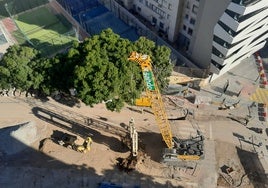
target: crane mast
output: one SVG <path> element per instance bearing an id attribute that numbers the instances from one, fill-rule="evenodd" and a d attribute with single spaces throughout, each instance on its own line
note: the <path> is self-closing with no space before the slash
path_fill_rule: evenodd
<path id="1" fill-rule="evenodd" d="M 129 58 L 128 59 L 132 61 L 137 62 L 140 66 L 142 70 L 143 77 L 146 87 L 146 94 L 149 99 L 150 99 L 151 103 L 151 107 L 155 116 L 157 124 L 159 126 L 162 137 L 166 144 L 169 149 L 173 148 L 172 136 L 171 127 L 168 120 L 165 109 L 160 92 L 158 88 L 156 80 L 153 73 L 152 67 L 151 58 L 147 55 L 140 54 L 136 52 L 132 52 Z"/>

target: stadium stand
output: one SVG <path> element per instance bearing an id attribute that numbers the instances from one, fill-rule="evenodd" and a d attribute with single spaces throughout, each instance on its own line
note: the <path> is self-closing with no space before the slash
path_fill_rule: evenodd
<path id="1" fill-rule="evenodd" d="M 120 35 L 121 37 L 126 38 L 132 41 L 136 41 L 139 37 L 135 29 L 129 26 L 122 21 L 118 18 L 111 12 L 108 9 L 102 5 L 96 0 L 57 0 L 68 13 L 72 15 L 87 32 L 91 35 L 99 34 L 101 31 L 107 28 L 111 28 L 114 32 Z"/>

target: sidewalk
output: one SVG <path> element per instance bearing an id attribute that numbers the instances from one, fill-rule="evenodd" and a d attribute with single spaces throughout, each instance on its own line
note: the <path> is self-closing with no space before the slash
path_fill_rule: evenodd
<path id="1" fill-rule="evenodd" d="M 264 174 L 268 174 L 268 126 L 267 117 L 268 95 L 268 84 L 267 80 L 268 74 L 268 47 L 267 49 L 267 56 L 264 61 L 261 57 L 255 58 L 252 56 L 243 61 L 240 65 L 229 71 L 219 79 L 217 79 L 213 82 L 207 86 L 203 87 L 199 93 L 199 95 L 204 96 L 210 96 L 213 103 L 210 108 L 215 108 L 215 109 L 212 113 L 215 114 L 219 114 L 219 110 L 216 110 L 217 107 L 222 103 L 230 103 L 233 101 L 239 101 L 238 107 L 233 110 L 228 110 L 228 112 L 241 117 L 251 117 L 253 118 L 249 121 L 249 125 L 245 125 L 246 128 L 252 127 L 261 128 L 264 132 L 260 134 L 253 132 L 254 138 L 258 138 L 254 142 L 263 144 L 261 146 L 256 148 L 256 153 L 264 170 Z M 220 111 L 222 115 L 226 115 L 226 111 Z M 263 104 L 264 101 L 267 105 Z"/>

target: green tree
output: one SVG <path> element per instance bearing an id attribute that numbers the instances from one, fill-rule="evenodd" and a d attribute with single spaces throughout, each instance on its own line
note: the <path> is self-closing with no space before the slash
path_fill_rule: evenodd
<path id="1" fill-rule="evenodd" d="M 88 105 L 92 105 L 105 101 L 107 109 L 114 111 L 114 110 L 119 111 L 124 105 L 124 103 L 132 104 L 135 99 L 140 97 L 141 92 L 144 88 L 144 83 L 141 72 L 141 69 L 137 63 L 129 61 L 128 58 L 132 51 L 136 51 L 140 53 L 146 54 L 151 56 L 154 62 L 154 71 L 159 83 L 160 88 L 164 87 L 168 84 L 166 77 L 171 74 L 172 66 L 169 62 L 170 51 L 169 48 L 162 46 L 156 46 L 154 42 L 142 37 L 137 41 L 133 43 L 126 39 L 121 38 L 110 29 L 102 31 L 100 34 L 87 39 L 83 42 L 75 46 L 72 50 L 72 54 L 76 54 L 74 56 L 70 56 L 64 61 L 79 62 L 75 64 L 75 69 L 73 77 L 74 83 L 74 87 L 77 89 L 79 98 Z"/>
<path id="2" fill-rule="evenodd" d="M 50 95 L 53 90 L 57 90 L 53 88 L 53 81 L 51 80 L 52 74 L 53 76 L 53 71 L 51 71 L 53 67 L 53 63 L 52 65 L 53 59 L 44 58 L 40 58 L 34 65 L 33 69 L 35 74 L 38 74 L 42 75 L 42 81 L 40 80 L 41 81 L 38 88 L 40 92 L 41 92 L 46 95 Z"/>
<path id="3" fill-rule="evenodd" d="M 43 77 L 41 73 L 36 69 L 40 61 L 40 55 L 38 51 L 32 48 L 24 46 L 13 45 L 7 49 L 7 51 L 0 62 L 0 68 L 1 82 L 0 80 L 1 87 L 5 88 L 10 87 L 14 87 L 23 91 L 26 91 L 31 88 L 37 89 L 42 81 L 43 81 Z"/>
<path id="4" fill-rule="evenodd" d="M 119 111 L 121 109 L 125 102 L 130 102 L 131 100 L 129 96 L 136 92 L 134 87 L 132 91 L 130 87 L 131 85 L 135 87 L 135 80 L 131 80 L 131 74 L 133 74 L 129 68 L 130 62 L 128 62 L 127 58 L 132 49 L 132 45 L 130 41 L 121 38 L 110 29 L 103 31 L 100 35 L 96 35 L 91 38 L 87 39 L 76 48 L 82 58 L 77 58 L 82 60 L 80 64 L 75 66 L 74 81 L 75 88 L 78 90 L 78 94 L 82 101 L 91 106 L 98 103 L 107 101 L 106 103 L 107 109 Z M 135 64 L 136 68 L 133 70 L 140 71 Z M 129 83 L 133 82 L 133 84 Z"/>
<path id="5" fill-rule="evenodd" d="M 144 81 L 142 77 L 140 65 L 127 59 L 132 51 L 149 55 L 153 62 L 153 70 L 160 89 L 165 87 L 168 83 L 167 77 L 169 76 L 172 70 L 172 66 L 169 59 L 170 53 L 170 49 L 164 46 L 157 46 L 154 42 L 142 37 L 134 43 L 126 39 L 121 38 L 110 29 L 106 29 L 99 34 L 85 40 L 81 43 L 75 42 L 70 50 L 65 54 L 59 54 L 54 57 L 49 59 L 40 57 L 40 53 L 38 51 L 28 47 L 15 45 L 9 48 L 0 63 L 0 87 L 15 87 L 24 90 L 28 90 L 29 88 L 38 89 L 49 95 L 53 90 L 67 91 L 71 88 L 75 87 L 78 92 L 78 97 L 86 104 L 91 106 L 101 102 L 105 102 L 108 109 L 114 111 L 119 111 L 124 105 L 124 103 L 133 104 L 134 99 L 139 98 L 144 88 Z"/>
<path id="6" fill-rule="evenodd" d="M 173 69 L 173 65 L 170 61 L 170 57 L 171 51 L 167 46 L 158 46 L 152 41 L 144 37 L 141 37 L 134 43 L 135 49 L 138 53 L 146 54 L 150 56 L 152 60 L 153 70 L 156 79 L 160 90 L 168 86 L 168 81 L 169 83 L 168 77 L 170 76 Z"/>

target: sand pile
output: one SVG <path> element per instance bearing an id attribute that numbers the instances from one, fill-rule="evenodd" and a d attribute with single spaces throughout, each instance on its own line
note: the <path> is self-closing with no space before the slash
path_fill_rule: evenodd
<path id="1" fill-rule="evenodd" d="M 41 134 L 36 125 L 34 122 L 26 122 L 26 123 L 4 128 L 0 130 L 0 152 L 3 154 L 7 155 L 11 155 L 19 152 L 24 150 L 30 146 L 35 142 L 40 139 Z"/>

